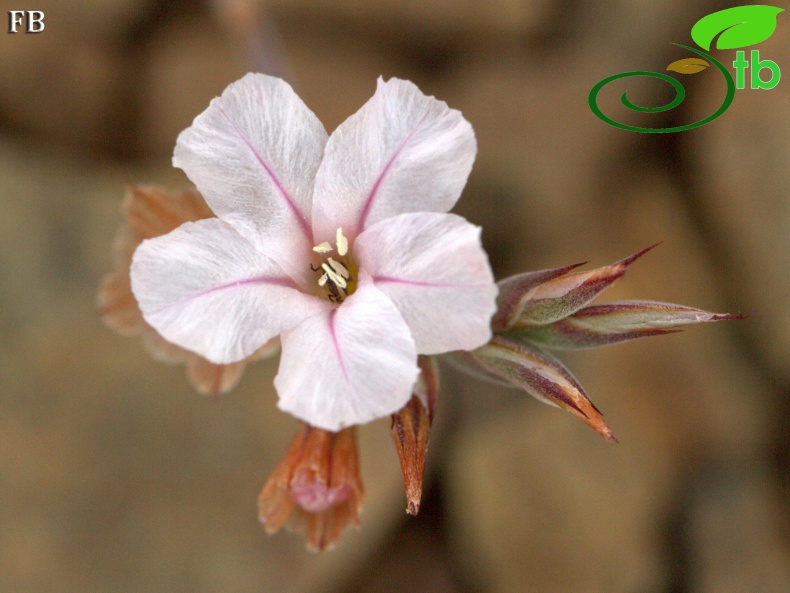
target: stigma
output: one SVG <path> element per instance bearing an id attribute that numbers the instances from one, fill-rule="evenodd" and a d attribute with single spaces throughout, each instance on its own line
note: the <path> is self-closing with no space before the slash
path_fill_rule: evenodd
<path id="1" fill-rule="evenodd" d="M 337 304 L 342 303 L 345 298 L 353 292 L 356 283 L 349 268 L 353 268 L 352 264 L 344 259 L 348 252 L 348 240 L 343 234 L 342 228 L 338 228 L 336 232 L 335 249 L 327 240 L 311 248 L 314 252 L 320 255 L 323 261 L 318 269 L 311 265 L 311 269 L 316 272 L 320 271 L 324 273 L 318 278 L 318 286 L 323 288 L 327 291 L 329 300 Z M 339 261 L 328 255 L 336 249 Z"/>

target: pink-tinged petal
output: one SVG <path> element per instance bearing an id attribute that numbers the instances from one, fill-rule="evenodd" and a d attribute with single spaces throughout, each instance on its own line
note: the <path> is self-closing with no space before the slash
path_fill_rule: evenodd
<path id="1" fill-rule="evenodd" d="M 458 199 L 469 175 L 476 152 L 476 143 L 472 127 L 457 110 L 450 109 L 445 103 L 424 95 L 412 82 L 395 79 L 386 82 L 379 78 L 375 95 L 357 112 L 340 125 L 330 138 L 326 146 L 325 156 L 317 175 L 313 212 L 313 222 L 316 238 L 331 241 L 337 228 L 342 227 L 347 236 L 353 237 L 377 222 L 402 213 L 419 211 L 448 212 Z"/>
<path id="2" fill-rule="evenodd" d="M 419 372 L 416 349 L 408 327 L 393 303 L 363 274 L 357 290 L 338 307 L 311 317 L 282 335 L 282 352 L 279 371 L 274 383 L 279 395 L 279 407 L 314 426 L 333 431 L 389 415 L 401 408 L 409 399 Z"/>
<path id="3" fill-rule="evenodd" d="M 212 362 L 225 364 L 238 361 L 252 354 L 268 340 L 305 319 L 331 306 L 327 300 L 305 294 L 296 289 L 292 279 L 272 260 L 259 252 L 229 225 L 217 219 L 207 219 L 192 223 L 186 223 L 167 235 L 143 242 L 135 253 L 131 269 L 132 287 L 146 321 L 167 340 L 199 354 Z"/>
<path id="4" fill-rule="evenodd" d="M 259 519 L 269 534 L 274 533 L 285 525 L 291 530 L 306 531 L 307 549 L 311 551 L 321 551 L 334 547 L 346 527 L 352 524 L 358 524 L 364 495 L 364 488 L 361 480 L 355 426 L 336 433 L 303 424 L 281 462 L 275 469 L 263 489 L 258 499 Z"/>
<path id="5" fill-rule="evenodd" d="M 310 271 L 306 260 L 312 246 L 311 206 L 314 178 L 322 157 L 327 135 L 322 125 L 285 81 L 260 74 L 249 74 L 228 87 L 178 138 L 172 164 L 183 169 L 219 218 L 232 225 L 238 232 L 295 278 L 305 277 Z"/>
<path id="6" fill-rule="evenodd" d="M 707 322 L 742 319 L 744 315 L 720 314 L 675 304 L 650 301 L 623 301 L 590 306 L 583 308 L 572 315 L 549 325 L 532 327 L 511 332 L 519 338 L 537 342 L 548 348 L 563 349 L 589 348 L 618 343 L 639 338 L 677 332 L 679 327 Z"/>
<path id="7" fill-rule="evenodd" d="M 496 308 L 497 290 L 487 257 L 480 243 L 480 228 L 453 214 L 423 213 L 408 213 L 374 224 L 357 238 L 354 249 L 361 268 L 370 274 L 376 284 L 397 306 L 410 328 L 420 354 L 434 354 L 455 350 L 472 350 L 491 339 L 490 319 Z"/>

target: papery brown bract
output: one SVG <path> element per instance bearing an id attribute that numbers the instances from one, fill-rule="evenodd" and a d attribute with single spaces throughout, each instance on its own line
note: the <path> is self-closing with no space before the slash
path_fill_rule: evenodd
<path id="1" fill-rule="evenodd" d="M 423 482 L 423 478 L 431 428 L 434 416 L 439 387 L 439 370 L 435 357 L 427 356 L 420 356 L 418 362 L 421 372 L 415 385 L 414 393 L 408 404 L 391 417 L 391 432 L 400 461 L 407 501 L 407 513 L 417 515 L 419 511 Z"/>

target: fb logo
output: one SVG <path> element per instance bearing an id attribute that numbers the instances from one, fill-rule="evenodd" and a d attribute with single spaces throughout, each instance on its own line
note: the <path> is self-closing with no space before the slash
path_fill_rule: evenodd
<path id="1" fill-rule="evenodd" d="M 17 33 L 20 27 L 24 26 L 24 33 L 39 33 L 43 31 L 45 27 L 44 21 L 44 12 L 36 10 L 29 11 L 11 10 L 9 13 L 9 26 L 8 33 Z"/>

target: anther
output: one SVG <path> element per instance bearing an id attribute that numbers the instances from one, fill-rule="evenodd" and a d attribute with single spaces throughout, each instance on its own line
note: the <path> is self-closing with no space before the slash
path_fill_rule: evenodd
<path id="1" fill-rule="evenodd" d="M 328 261 L 329 265 L 340 275 L 346 279 L 350 278 L 350 274 L 348 270 L 344 265 L 330 257 L 329 256 Z"/>
<path id="2" fill-rule="evenodd" d="M 338 228 L 336 234 L 336 242 L 338 253 L 341 257 L 346 255 L 348 251 L 348 240 L 343 234 L 342 228 Z"/>
<path id="3" fill-rule="evenodd" d="M 321 266 L 324 270 L 329 279 L 333 281 L 338 287 L 345 289 L 347 285 L 346 279 L 333 270 L 328 264 L 323 264 Z"/>

